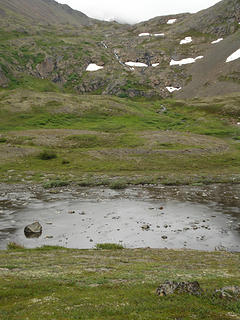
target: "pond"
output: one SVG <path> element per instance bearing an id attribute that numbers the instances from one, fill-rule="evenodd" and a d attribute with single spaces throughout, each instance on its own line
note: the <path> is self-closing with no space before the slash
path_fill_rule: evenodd
<path id="1" fill-rule="evenodd" d="M 184 248 L 202 250 L 217 250 L 240 251 L 240 198 L 239 185 L 213 185 L 209 186 L 163 186 L 133 187 L 123 190 L 114 190 L 103 188 L 90 188 L 72 187 L 55 190 L 49 190 L 9 186 L 0 188 L 0 249 L 5 249 L 8 243 L 13 241 L 23 245 L 28 248 L 38 247 L 44 245 L 57 245 L 66 247 L 83 249 L 94 248 L 97 243 L 118 243 L 128 248 L 141 248 L 145 247 L 158 248 L 170 248 L 179 249 Z M 25 226 L 39 220 L 44 230 L 39 238 L 26 238 L 24 234 Z"/>

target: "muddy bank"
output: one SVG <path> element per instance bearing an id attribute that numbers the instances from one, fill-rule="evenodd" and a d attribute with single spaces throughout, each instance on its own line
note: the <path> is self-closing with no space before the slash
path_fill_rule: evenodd
<path id="1" fill-rule="evenodd" d="M 62 188 L 46 190 L 39 186 L 16 185 L 12 186 L 0 184 L 0 248 L 5 249 L 8 242 L 15 241 L 27 247 L 34 247 L 44 245 L 61 245 L 72 248 L 92 248 L 98 243 L 109 242 L 120 243 L 129 248 L 145 247 L 160 248 L 187 248 L 203 250 L 219 250 L 240 251 L 240 189 L 238 185 L 182 186 L 159 186 L 135 187 L 117 191 L 103 188 L 85 188 L 73 186 Z M 31 239 L 26 238 L 23 231 L 26 225 L 37 220 L 43 227 L 43 232 L 39 238 Z"/>

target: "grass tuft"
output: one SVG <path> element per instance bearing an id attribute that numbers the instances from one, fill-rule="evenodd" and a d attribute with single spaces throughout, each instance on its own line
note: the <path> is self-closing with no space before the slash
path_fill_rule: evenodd
<path id="1" fill-rule="evenodd" d="M 67 250 L 67 248 L 60 246 L 53 246 L 46 245 L 39 247 L 32 250 L 43 251 L 48 251 L 63 250 Z"/>
<path id="2" fill-rule="evenodd" d="M 71 183 L 67 181 L 57 180 L 52 180 L 54 181 L 50 181 L 43 184 L 43 186 L 46 190 L 47 189 L 58 187 L 68 186 Z"/>
<path id="3" fill-rule="evenodd" d="M 25 247 L 15 242 L 9 242 L 7 246 L 7 249 L 10 250 L 21 250 L 25 249 Z"/>
<path id="4" fill-rule="evenodd" d="M 109 183 L 109 188 L 112 189 L 117 190 L 126 189 L 128 185 L 127 182 L 120 180 L 116 180 L 118 181 L 113 181 Z"/>
<path id="5" fill-rule="evenodd" d="M 100 244 L 96 244 L 96 249 L 99 250 L 121 250 L 125 248 L 122 245 L 113 243 L 98 243 Z"/>

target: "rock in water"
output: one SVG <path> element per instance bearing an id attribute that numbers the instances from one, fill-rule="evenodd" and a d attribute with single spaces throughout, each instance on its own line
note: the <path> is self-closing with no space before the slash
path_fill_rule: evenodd
<path id="1" fill-rule="evenodd" d="M 150 225 L 146 224 L 145 224 L 141 226 L 142 230 L 149 230 L 150 229 Z"/>
<path id="2" fill-rule="evenodd" d="M 33 238 L 37 237 L 36 238 L 41 236 L 42 232 L 42 227 L 40 223 L 39 222 L 35 222 L 31 224 L 26 226 L 24 230 L 24 233 L 27 238 Z"/>
<path id="3" fill-rule="evenodd" d="M 166 281 L 158 287 L 156 291 L 157 295 L 162 296 L 164 296 L 172 294 L 179 292 L 180 293 L 188 293 L 194 295 L 198 295 L 202 293 L 202 290 L 198 282 L 197 281 L 191 282 L 180 282 L 170 281 Z"/>

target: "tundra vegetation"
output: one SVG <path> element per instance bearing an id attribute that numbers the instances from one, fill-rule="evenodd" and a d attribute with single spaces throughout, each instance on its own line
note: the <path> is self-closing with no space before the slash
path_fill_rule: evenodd
<path id="1" fill-rule="evenodd" d="M 84 186 L 107 186 L 113 189 L 121 189 L 130 185 L 161 184 L 173 185 L 223 183 L 240 183 L 240 129 L 239 58 L 227 63 L 226 59 L 239 49 L 240 17 L 239 0 L 225 0 L 208 9 L 195 14 L 185 14 L 160 17 L 132 26 L 109 22 L 97 21 L 56 2 L 46 0 L 30 1 L 2 0 L 0 4 L 0 183 L 14 184 L 19 183 L 29 186 L 40 184 L 45 188 L 61 188 L 70 184 Z M 117 244 L 109 243 L 97 244 L 95 250 L 78 250 L 47 246 L 30 250 L 17 243 L 10 242 L 6 251 L 0 251 L 0 320 L 27 319 L 31 320 L 76 319 L 116 320 L 120 319 L 169 320 L 207 319 L 220 320 L 240 319 L 240 301 L 238 296 L 221 298 L 214 290 L 233 285 L 240 286 L 240 253 L 221 252 L 200 252 L 189 250 L 127 249 Z M 198 281 L 204 292 L 198 296 L 180 293 L 162 297 L 156 295 L 156 288 L 167 280 L 174 281 Z M 94 65 L 95 71 L 87 72 L 88 65 Z M 127 67 L 126 62 L 136 65 L 145 67 Z M 179 65 L 176 61 L 189 62 L 193 64 Z"/>

